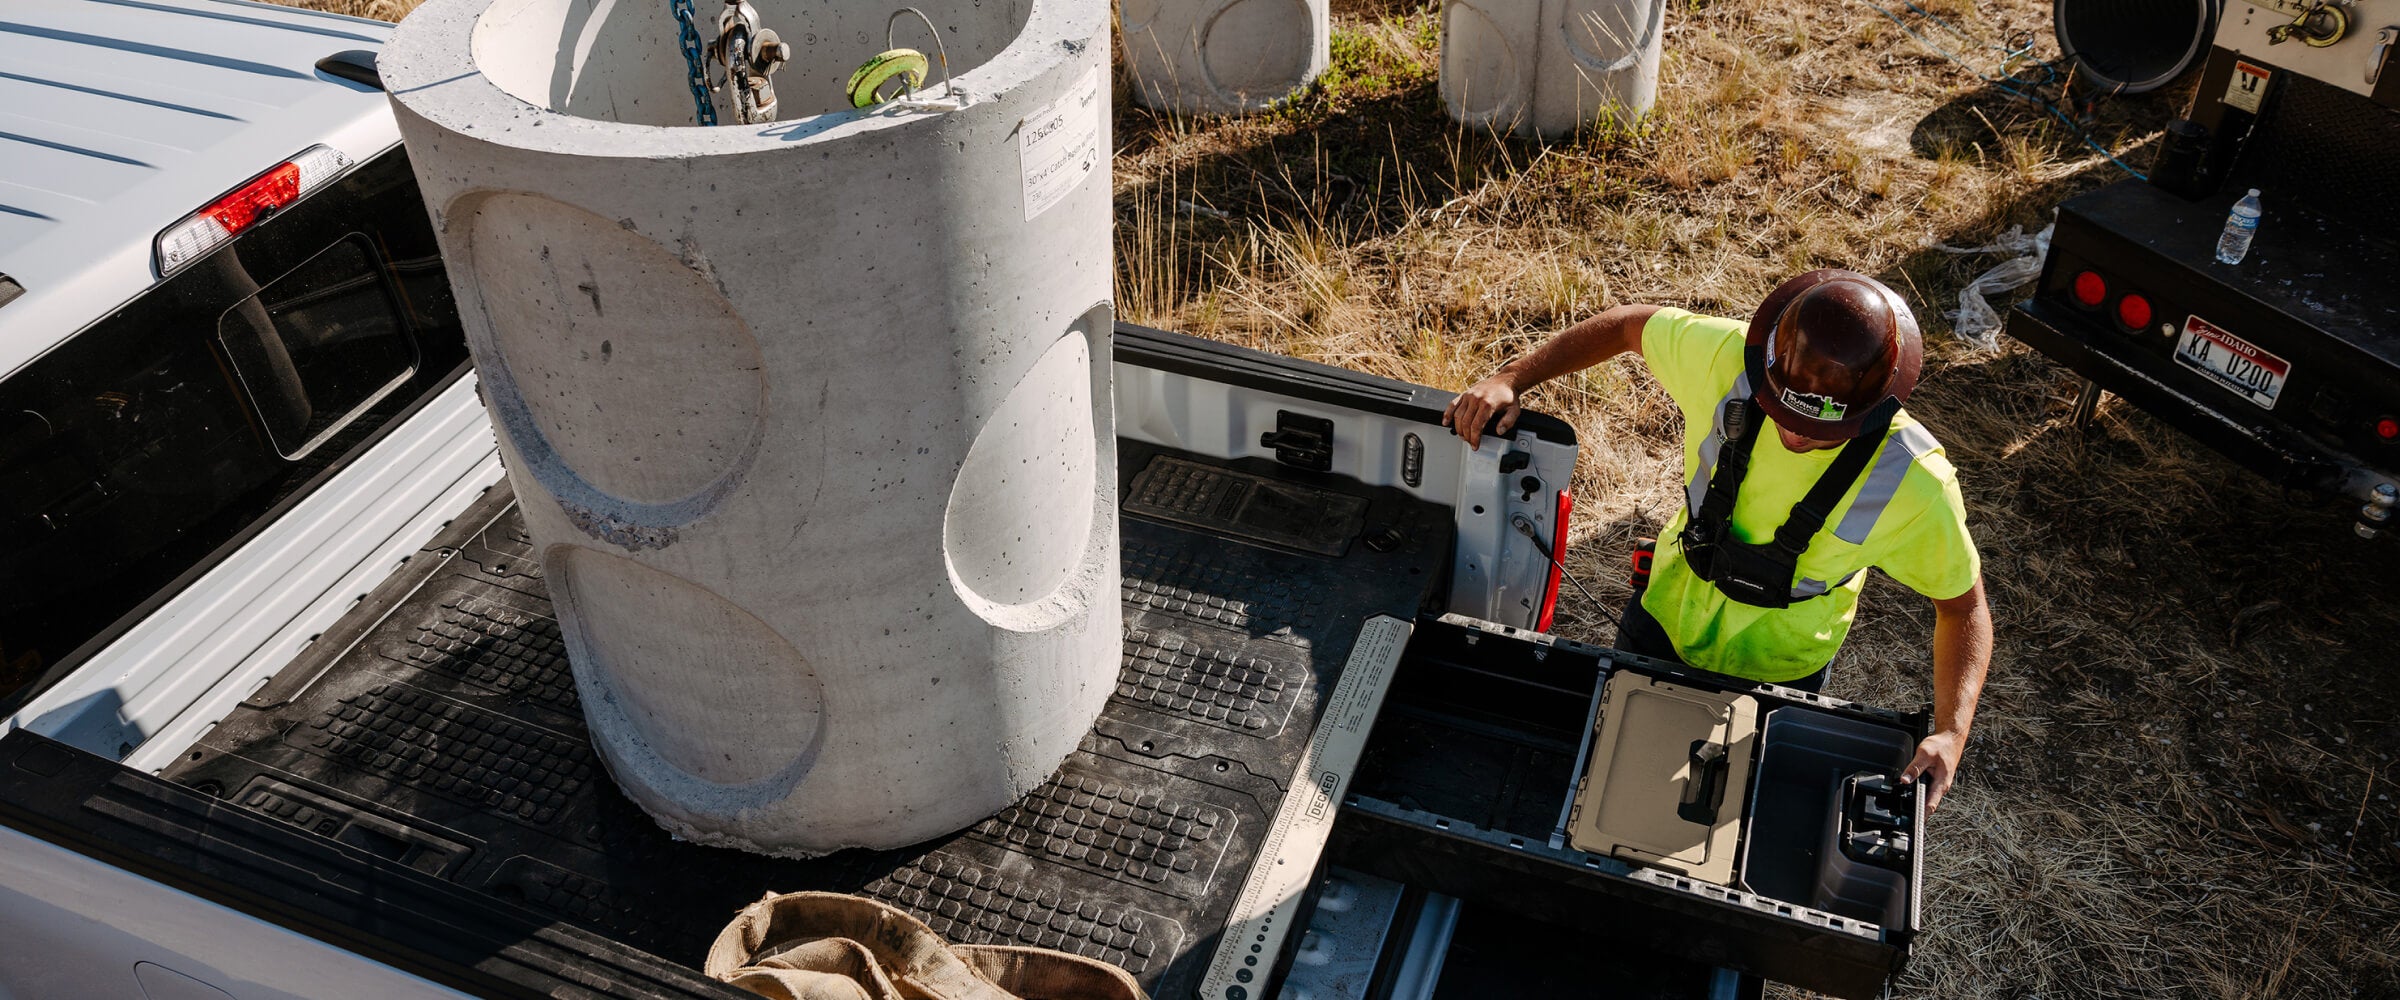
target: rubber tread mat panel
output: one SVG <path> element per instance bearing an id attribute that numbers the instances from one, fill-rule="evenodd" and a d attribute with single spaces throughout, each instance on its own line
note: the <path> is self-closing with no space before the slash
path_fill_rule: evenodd
<path id="1" fill-rule="evenodd" d="M 1364 497 L 1279 480 L 1270 476 L 1233 471 L 1217 465 L 1159 454 L 1134 476 L 1123 504 L 1128 512 L 1193 526 L 1231 536 L 1333 557 L 1342 556 L 1361 530 L 1370 504 Z"/>
<path id="2" fill-rule="evenodd" d="M 1293 580 L 1250 567 L 1230 565 L 1216 553 L 1191 551 L 1172 537 L 1162 540 L 1139 538 L 1129 528 L 1122 542 L 1122 591 L 1127 611 L 1147 611 L 1197 624 L 1214 625 L 1289 642 L 1302 642 L 1325 613 L 1323 601 Z"/>
<path id="3" fill-rule="evenodd" d="M 1090 898 L 1078 898 L 1004 874 L 997 869 L 936 851 L 864 886 L 862 893 L 922 915 L 935 931 L 950 939 L 1019 944 L 1063 950 L 1112 963 L 1145 980 L 1183 951 L 1188 942 L 1183 927 L 1176 920 L 1131 906 Z"/>
<path id="4" fill-rule="evenodd" d="M 1437 580 L 1451 543 L 1448 511 L 1398 492 L 1347 485 L 1363 530 L 1404 545 L 1349 545 L 1340 559 L 1136 518 L 1123 522 L 1127 625 L 1119 684 L 1099 723 L 1048 784 L 976 826 L 913 848 L 791 861 L 675 842 L 618 792 L 589 744 L 540 566 L 503 486 L 410 564 L 415 583 L 385 587 L 357 610 L 356 643 L 332 661 L 306 660 L 221 724 L 165 776 L 283 821 L 677 962 L 696 964 L 730 915 L 765 892 L 808 889 L 863 893 L 901 905 L 958 942 L 1047 946 L 1122 964 L 1157 997 L 1191 997 L 1362 622 L 1378 612 L 1412 618 Z M 1157 450 L 1122 441 L 1127 477 L 1152 463 Z M 1342 483 L 1296 473 L 1308 490 L 1341 492 Z M 1272 481 L 1283 474 L 1270 464 L 1227 470 Z"/>
<path id="5" fill-rule="evenodd" d="M 501 695 L 525 691 L 567 713 L 580 711 L 559 622 L 546 614 L 518 609 L 500 601 L 458 594 L 442 603 L 443 612 L 439 620 L 420 624 L 410 643 L 415 649 L 394 650 L 398 658 L 463 676 Z"/>
<path id="6" fill-rule="evenodd" d="M 377 686 L 335 701 L 288 738 L 292 743 L 375 774 L 533 824 L 547 824 L 597 772 L 598 761 L 587 742 L 397 683 Z"/>
<path id="7" fill-rule="evenodd" d="M 1223 859 L 1234 815 L 1201 801 L 1163 795 L 1142 784 L 1124 784 L 1088 774 L 1065 773 L 973 829 L 979 837 L 1035 856 L 1098 872 L 1123 880 L 1144 882 L 1190 900 L 1209 884 Z"/>
<path id="8" fill-rule="evenodd" d="M 1116 696 L 1170 713 L 1181 713 L 1239 732 L 1274 735 L 1285 725 L 1297 700 L 1295 688 L 1306 679 L 1292 664 L 1221 648 L 1211 649 L 1172 631 L 1156 633 L 1135 629 L 1125 637 L 1123 667 Z"/>

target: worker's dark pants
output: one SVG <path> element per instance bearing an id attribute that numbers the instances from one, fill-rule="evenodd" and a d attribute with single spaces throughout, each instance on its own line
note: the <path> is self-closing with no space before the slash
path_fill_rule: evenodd
<path id="1" fill-rule="evenodd" d="M 1627 602 L 1620 619 L 1616 648 L 1635 654 L 1686 666 L 1674 644 L 1661 625 L 1640 604 L 1646 588 L 1637 588 Z M 1779 686 L 1810 692 L 1820 692 L 1828 675 L 1829 666 L 1797 680 L 1781 682 Z"/>

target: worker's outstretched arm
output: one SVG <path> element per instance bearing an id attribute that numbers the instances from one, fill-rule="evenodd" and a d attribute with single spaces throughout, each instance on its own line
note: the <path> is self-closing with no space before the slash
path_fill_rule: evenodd
<path id="1" fill-rule="evenodd" d="M 1937 618 L 1933 646 L 1935 701 L 1935 731 L 1922 742 L 1901 777 L 1908 782 L 1924 775 L 1928 812 L 1932 811 L 1951 787 L 1973 720 L 1993 646 L 1991 619 L 1983 581 L 1979 577 L 1971 590 L 1955 598 L 1935 601 Z"/>
<path id="2" fill-rule="evenodd" d="M 1523 392 L 1544 381 L 1587 368 L 1624 352 L 1640 350 L 1641 329 L 1660 307 L 1652 305 L 1620 305 L 1600 313 L 1550 337 L 1533 350 L 1504 364 L 1497 372 L 1460 394 L 1446 410 L 1441 421 L 1476 448 L 1485 429 L 1498 414 L 1497 433 L 1511 431 L 1521 410 L 1516 398 Z"/>

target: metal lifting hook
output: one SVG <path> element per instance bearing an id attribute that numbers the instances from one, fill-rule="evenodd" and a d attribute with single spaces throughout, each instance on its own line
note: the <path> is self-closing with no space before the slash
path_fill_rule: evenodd
<path id="1" fill-rule="evenodd" d="M 955 88 L 951 81 L 951 73 L 944 42 L 938 29 L 924 12 L 914 7 L 902 7 L 887 18 L 886 33 L 886 49 L 896 48 L 894 41 L 895 26 L 903 15 L 914 15 L 924 24 L 937 46 L 938 65 L 942 73 L 943 97 L 947 99 L 955 95 Z M 912 90 L 907 96 L 912 99 L 916 96 Z"/>
<path id="2" fill-rule="evenodd" d="M 718 19 L 718 37 L 708 46 L 711 59 L 723 69 L 736 122 L 747 125 L 776 121 L 777 101 L 770 76 L 790 60 L 792 48 L 771 29 L 759 27 L 757 12 L 747 0 L 728 0 Z"/>
<path id="3" fill-rule="evenodd" d="M 2270 28 L 2267 33 L 2270 46 L 2296 38 L 2311 47 L 2329 47 L 2347 36 L 2351 25 L 2348 3 L 2341 0 L 2316 0 L 2300 10 L 2292 22 Z"/>

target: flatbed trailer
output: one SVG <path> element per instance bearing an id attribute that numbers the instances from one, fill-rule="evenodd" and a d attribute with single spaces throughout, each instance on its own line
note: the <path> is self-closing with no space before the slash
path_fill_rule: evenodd
<path id="1" fill-rule="evenodd" d="M 2089 381 L 2078 416 L 2086 419 L 2100 392 L 2115 393 L 2279 485 L 2362 500 L 2361 531 L 2379 531 L 2400 475 L 2400 270 L 2400 65 L 2400 3 L 2382 0 L 2333 5 L 2350 29 L 2322 46 L 2296 38 L 2271 43 L 2269 31 L 2292 24 L 2307 3 L 2236 1 L 2221 19 L 2195 94 L 2191 120 L 2206 136 L 2161 159 L 2149 181 L 2126 179 L 2061 204 L 2050 253 L 2033 297 L 2011 310 L 2007 330 Z M 2254 242 L 2241 264 L 2222 264 L 2214 256 L 2229 206 L 2251 188 L 2260 189 L 2265 210 Z"/>

